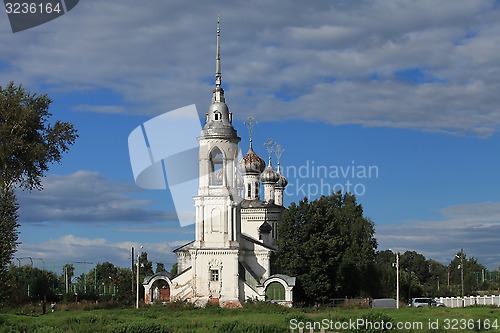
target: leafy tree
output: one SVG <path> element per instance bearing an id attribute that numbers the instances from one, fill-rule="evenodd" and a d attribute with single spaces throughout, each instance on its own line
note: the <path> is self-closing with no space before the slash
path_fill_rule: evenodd
<path id="1" fill-rule="evenodd" d="M 377 275 L 380 283 L 379 296 L 386 297 L 396 297 L 396 270 L 395 266 L 396 262 L 396 255 L 390 250 L 386 250 L 384 251 L 377 252 L 376 259 Z"/>
<path id="2" fill-rule="evenodd" d="M 52 123 L 48 122 L 52 115 L 49 111 L 49 107 L 52 101 L 47 95 L 38 96 L 25 90 L 21 85 L 17 86 L 12 82 L 5 87 L 0 87 L 0 227 L 1 231 L 0 244 L 0 275 L 6 274 L 7 266 L 12 259 L 18 245 L 17 216 L 18 207 L 14 192 L 16 188 L 29 189 L 42 189 L 42 179 L 52 163 L 60 163 L 63 155 L 75 141 L 77 137 L 77 133 L 72 124 L 58 120 Z M 0 278 L 0 289 L 8 289 L 4 281 Z"/>
<path id="3" fill-rule="evenodd" d="M 175 276 L 179 273 L 178 270 L 178 264 L 177 262 L 173 264 L 171 269 L 170 272 L 173 276 Z"/>
<path id="4" fill-rule="evenodd" d="M 455 256 L 451 261 L 448 267 L 450 276 L 450 291 L 452 294 L 461 296 L 462 282 L 462 268 L 463 270 L 464 282 L 464 296 L 475 294 L 475 292 L 485 287 L 482 282 L 482 272 L 486 270 L 485 266 L 481 265 L 478 261 L 478 259 L 473 257 L 467 258 L 466 254 L 460 251 Z M 463 268 L 462 267 L 462 259 L 463 261 Z"/>
<path id="5" fill-rule="evenodd" d="M 294 203 L 284 212 L 280 226 L 280 236 L 278 243 L 277 265 L 280 272 L 297 277 L 298 285 L 296 296 L 304 301 L 313 302 L 329 302 L 332 298 L 362 296 L 372 294 L 377 287 L 375 277 L 375 251 L 377 243 L 374 237 L 374 223 L 363 215 L 362 205 L 356 203 L 355 197 L 350 194 L 343 195 L 339 192 L 328 196 L 324 196 L 310 203 L 305 197 L 298 205 Z"/>
<path id="6" fill-rule="evenodd" d="M 157 273 L 161 272 L 166 271 L 164 264 L 160 262 L 157 262 L 156 265 L 156 273 Z"/>
<path id="7" fill-rule="evenodd" d="M 7 275 L 6 273 L 8 264 L 10 263 L 16 250 L 18 237 L 18 230 L 17 232 L 18 225 L 17 220 L 18 216 L 17 212 L 18 208 L 14 192 L 10 190 L 0 192 L 0 301 L 5 298 L 8 293 L 7 283 Z"/>
<path id="8" fill-rule="evenodd" d="M 154 274 L 153 269 L 153 264 L 152 262 L 148 260 L 147 252 L 141 252 L 140 257 L 139 255 L 140 269 L 140 275 L 141 281 L 146 277 Z"/>
<path id="9" fill-rule="evenodd" d="M 115 282 L 117 286 L 117 300 L 121 303 L 132 304 L 135 299 L 135 293 L 132 292 L 131 287 L 131 281 L 135 276 L 132 272 L 130 268 L 117 268 Z"/>
<path id="10" fill-rule="evenodd" d="M 60 278 L 61 280 L 61 285 L 64 286 L 64 291 L 66 294 L 66 289 L 67 287 L 69 292 L 71 287 L 71 282 L 74 275 L 75 269 L 73 264 L 65 264 L 62 269 L 62 274 Z"/>
<path id="11" fill-rule="evenodd" d="M 19 267 L 11 264 L 7 273 L 10 277 L 10 286 L 9 291 L 11 295 L 10 300 L 10 305 L 20 305 L 32 301 L 40 301 L 44 300 L 51 301 L 56 299 L 55 287 L 58 285 L 57 276 L 52 272 L 45 270 L 43 270 L 27 265 Z"/>

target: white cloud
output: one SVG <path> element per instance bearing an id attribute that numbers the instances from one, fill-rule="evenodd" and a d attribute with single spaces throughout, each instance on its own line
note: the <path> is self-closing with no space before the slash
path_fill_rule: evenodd
<path id="1" fill-rule="evenodd" d="M 67 175 L 59 175 L 49 174 L 43 181 L 44 191 L 18 192 L 20 223 L 45 222 L 92 223 L 120 223 L 135 222 L 142 224 L 153 221 L 173 221 L 177 226 L 177 217 L 175 212 L 158 211 L 151 208 L 151 202 L 147 200 L 134 198 L 130 195 L 142 191 L 133 184 L 106 179 L 97 172 L 85 171 L 80 171 Z"/>
<path id="2" fill-rule="evenodd" d="M 76 105 L 72 107 L 72 110 L 79 111 L 99 112 L 104 113 L 120 113 L 125 111 L 125 107 L 118 105 L 90 105 L 87 104 L 83 105 Z"/>
<path id="3" fill-rule="evenodd" d="M 31 86 L 46 87 L 50 91 L 92 91 L 107 88 L 123 98 L 123 105 L 92 107 L 96 112 L 134 112 L 154 115 L 193 103 L 201 110 L 208 105 L 214 69 L 216 16 L 221 13 L 222 27 L 222 70 L 229 104 L 238 118 L 252 112 L 259 119 L 301 118 L 339 124 L 354 123 L 369 126 L 399 127 L 458 133 L 469 132 L 482 136 L 491 135 L 500 125 L 499 95 L 500 69 L 498 33 L 500 29 L 500 11 L 492 1 L 406 1 L 344 2 L 318 1 L 306 3 L 273 1 L 265 3 L 266 11 L 254 3 L 236 2 L 222 5 L 199 3 L 195 6 L 181 1 L 152 1 L 142 7 L 129 0 L 84 1 L 65 16 L 34 29 L 15 34 L 7 33 L 8 27 L 0 35 L 0 61 L 5 65 L 0 73 L 0 81 L 16 80 Z M 411 84 L 394 76 L 395 71 L 422 67 L 428 77 L 436 78 L 437 83 Z"/>
<path id="4" fill-rule="evenodd" d="M 141 243 L 129 241 L 121 242 L 113 242 L 105 238 L 88 238 L 76 236 L 72 234 L 68 234 L 55 239 L 50 239 L 39 243 L 21 244 L 16 255 L 17 258 L 26 258 L 31 257 L 38 268 L 42 263 L 35 260 L 41 257 L 46 269 L 55 270 L 58 274 L 65 263 L 85 262 L 94 264 L 107 261 L 121 267 L 130 267 L 131 248 L 134 247 L 137 252 L 143 246 L 142 251 L 148 252 L 148 260 L 152 261 L 155 269 L 155 262 L 163 262 L 167 270 L 176 261 L 176 257 L 172 250 L 188 241 L 179 241 L 152 243 Z M 82 270 L 82 268 L 75 264 L 75 268 Z M 24 259 L 21 264 L 29 264 Z M 89 268 L 93 265 L 89 264 Z"/>
<path id="5" fill-rule="evenodd" d="M 485 202 L 481 203 L 452 206 L 442 209 L 443 219 L 428 221 L 408 221 L 395 225 L 380 225 L 376 227 L 376 236 L 381 249 L 390 248 L 401 251 L 414 250 L 423 254 L 428 258 L 437 260 L 446 264 L 450 262 L 455 254 L 463 248 L 468 257 L 478 258 L 480 263 L 491 269 L 499 268 L 498 239 L 500 232 L 500 202 Z"/>

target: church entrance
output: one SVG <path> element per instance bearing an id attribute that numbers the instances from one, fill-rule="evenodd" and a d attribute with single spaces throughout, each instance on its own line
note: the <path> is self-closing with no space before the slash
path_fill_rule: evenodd
<path id="1" fill-rule="evenodd" d="M 167 281 L 162 279 L 159 279 L 153 283 L 151 290 L 152 295 L 151 300 L 153 302 L 170 302 L 170 287 Z"/>

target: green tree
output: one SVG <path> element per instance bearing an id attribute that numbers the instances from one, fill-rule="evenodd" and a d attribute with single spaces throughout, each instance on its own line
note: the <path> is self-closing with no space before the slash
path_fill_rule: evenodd
<path id="1" fill-rule="evenodd" d="M 0 304 L 7 299 L 10 291 L 8 287 L 11 283 L 9 281 L 9 277 L 7 273 L 7 268 L 12 259 L 18 244 L 18 230 L 17 232 L 18 225 L 17 221 L 18 217 L 17 211 L 18 209 L 18 205 L 16 201 L 15 195 L 13 190 L 8 190 L 0 192 Z"/>
<path id="2" fill-rule="evenodd" d="M 140 269 L 140 275 L 141 281 L 146 277 L 154 274 L 153 269 L 153 264 L 152 262 L 148 260 L 148 257 L 147 252 L 141 252 L 140 257 L 139 255 Z"/>
<path id="3" fill-rule="evenodd" d="M 298 285 L 296 296 L 306 302 L 328 302 L 333 298 L 362 296 L 371 295 L 378 286 L 375 277 L 375 252 L 377 245 L 374 235 L 374 223 L 363 215 L 362 205 L 356 203 L 355 197 L 350 194 L 343 195 L 339 192 L 328 196 L 324 196 L 310 203 L 305 197 L 298 205 L 294 203 L 284 212 L 280 226 L 278 244 L 277 265 L 280 272 L 297 277 Z"/>
<path id="4" fill-rule="evenodd" d="M 448 266 L 450 274 L 450 292 L 455 295 L 461 296 L 462 288 L 462 268 L 464 279 L 463 283 L 464 289 L 464 295 L 474 295 L 477 291 L 482 289 L 485 287 L 482 282 L 483 271 L 486 271 L 485 266 L 479 263 L 477 258 L 472 257 L 468 259 L 466 254 L 461 251 L 457 253 Z M 462 266 L 462 260 L 463 262 L 463 269 Z"/>
<path id="5" fill-rule="evenodd" d="M 35 268 L 29 265 L 25 265 L 20 267 L 11 264 L 7 273 L 10 277 L 10 285 L 9 292 L 11 297 L 9 297 L 10 305 L 17 306 L 24 304 L 31 301 L 40 301 L 44 300 L 51 301 L 57 298 L 55 289 L 58 285 L 57 277 L 55 273 L 45 270 Z"/>
<path id="6" fill-rule="evenodd" d="M 170 272 L 173 276 L 175 276 L 179 273 L 178 270 L 178 264 L 177 262 L 173 264 L 171 269 Z"/>
<path id="7" fill-rule="evenodd" d="M 161 272 L 166 271 L 164 264 L 160 262 L 157 262 L 156 265 L 156 273 L 157 273 Z"/>
<path id="8" fill-rule="evenodd" d="M 60 163 L 63 155 L 75 141 L 77 137 L 77 133 L 72 124 L 60 121 L 50 122 L 51 114 L 48 109 L 52 101 L 47 95 L 38 96 L 25 90 L 21 85 L 17 86 L 12 82 L 5 87 L 0 87 L 0 227 L 1 231 L 0 244 L 0 265 L 1 275 L 6 274 L 7 266 L 12 259 L 18 244 L 17 202 L 15 196 L 15 188 L 42 190 L 42 179 L 52 163 Z M 7 289 L 7 285 L 2 284 L 0 289 Z M 0 283 L 6 283 L 1 278 Z"/>

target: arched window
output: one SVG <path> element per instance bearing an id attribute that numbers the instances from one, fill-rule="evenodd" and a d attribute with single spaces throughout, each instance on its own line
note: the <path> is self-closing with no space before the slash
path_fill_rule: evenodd
<path id="1" fill-rule="evenodd" d="M 260 187 L 258 182 L 255 182 L 255 197 L 258 198 L 259 198 L 259 191 Z"/>
<path id="2" fill-rule="evenodd" d="M 250 198 L 252 193 L 251 190 L 251 185 L 249 182 L 247 185 L 247 197 Z"/>
<path id="3" fill-rule="evenodd" d="M 265 292 L 266 296 L 266 300 L 285 300 L 285 289 L 283 285 L 281 283 L 277 282 L 271 282 L 267 287 Z"/>
<path id="4" fill-rule="evenodd" d="M 216 147 L 211 151 L 210 156 L 210 185 L 213 185 L 218 186 L 223 185 L 223 177 L 224 173 L 223 166 L 223 155 L 219 148 L 217 147 Z"/>
<path id="5" fill-rule="evenodd" d="M 221 212 L 218 208 L 214 208 L 213 210 L 212 208 L 210 219 L 211 231 L 214 232 L 218 232 L 221 230 L 222 224 L 222 219 Z"/>

